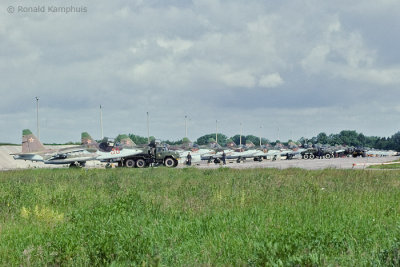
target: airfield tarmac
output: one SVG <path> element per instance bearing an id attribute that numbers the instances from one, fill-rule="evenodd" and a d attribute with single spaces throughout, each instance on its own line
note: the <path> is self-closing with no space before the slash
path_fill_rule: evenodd
<path id="1" fill-rule="evenodd" d="M 346 158 L 324 159 L 304 160 L 300 159 L 284 160 L 279 160 L 273 161 L 269 160 L 265 160 L 261 162 L 256 162 L 249 159 L 242 163 L 235 163 L 237 162 L 228 160 L 226 166 L 227 167 L 238 169 L 257 168 L 275 168 L 279 169 L 294 168 L 299 168 L 313 170 L 330 168 L 339 169 L 364 169 L 371 165 L 381 164 L 399 159 L 399 157 L 368 157 L 364 158 Z M 40 162 L 34 162 L 19 160 L 14 160 L 10 154 L 15 153 L 19 153 L 21 150 L 21 146 L 0 146 L 0 170 L 26 169 L 39 168 L 55 168 L 66 167 L 66 165 L 46 165 Z M 222 165 L 212 163 L 208 164 L 204 161 L 200 162 L 197 162 L 192 165 L 198 168 L 213 169 L 221 167 Z M 86 166 L 89 168 L 104 168 L 104 164 L 96 161 L 87 162 Z M 62 148 L 67 146 L 48 146 L 51 148 Z M 177 168 L 185 168 L 186 166 L 180 163 Z"/>
<path id="2" fill-rule="evenodd" d="M 343 158 L 325 159 L 321 159 L 305 160 L 301 159 L 283 160 L 279 160 L 273 161 L 269 160 L 265 160 L 261 162 L 256 162 L 250 159 L 242 163 L 236 163 L 236 161 L 227 161 L 225 166 L 227 167 L 239 169 L 256 168 L 275 168 L 279 169 L 294 168 L 300 168 L 310 170 L 314 170 L 330 168 L 339 169 L 364 169 L 371 165 L 378 165 L 384 163 L 391 162 L 400 158 L 396 157 L 390 156 L 392 157 L 369 157 L 363 158 L 361 157 L 357 158 L 347 157 Z M 199 168 L 218 168 L 223 165 L 211 163 L 209 164 L 202 162 L 201 164 L 192 164 Z M 184 167 L 181 164 L 180 167 Z"/>

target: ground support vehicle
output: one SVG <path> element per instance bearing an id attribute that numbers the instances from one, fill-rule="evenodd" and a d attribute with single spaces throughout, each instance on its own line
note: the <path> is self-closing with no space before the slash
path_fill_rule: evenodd
<path id="1" fill-rule="evenodd" d="M 307 150 L 301 153 L 302 157 L 302 159 L 311 159 L 320 158 L 329 159 L 334 158 L 334 154 L 332 151 L 323 149 L 319 149 L 311 148 L 312 149 L 307 149 Z"/>
<path id="2" fill-rule="evenodd" d="M 136 154 L 118 158 L 108 162 L 111 163 L 113 162 L 118 163 L 118 167 L 139 168 L 144 168 L 150 166 L 156 166 L 163 165 L 167 167 L 177 167 L 179 158 L 179 153 L 172 151 L 168 150 L 166 147 L 157 145 L 152 143 L 147 146 L 140 149 L 142 151 Z"/>

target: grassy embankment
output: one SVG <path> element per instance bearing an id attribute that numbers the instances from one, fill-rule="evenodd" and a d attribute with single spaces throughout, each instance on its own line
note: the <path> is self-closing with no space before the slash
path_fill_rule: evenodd
<path id="1" fill-rule="evenodd" d="M 400 160 L 398 159 L 396 160 L 395 160 L 390 164 L 386 164 L 372 165 L 367 168 L 374 169 L 400 169 Z"/>
<path id="2" fill-rule="evenodd" d="M 400 169 L 400 163 L 396 164 L 389 164 L 373 165 L 368 167 L 368 168 L 373 169 Z"/>
<path id="3" fill-rule="evenodd" d="M 65 169 L 0 172 L 0 265 L 98 265 L 102 264 L 129 265 L 226 265 L 332 265 L 351 266 L 399 264 L 400 238 L 400 172 L 383 172 L 344 170 L 305 171 L 296 169 L 280 170 L 269 169 L 235 170 L 223 168 L 215 170 L 157 168 L 153 169 L 71 170 Z"/>
<path id="4" fill-rule="evenodd" d="M 0 143 L 0 146 L 19 146 L 21 145 L 10 143 Z"/>

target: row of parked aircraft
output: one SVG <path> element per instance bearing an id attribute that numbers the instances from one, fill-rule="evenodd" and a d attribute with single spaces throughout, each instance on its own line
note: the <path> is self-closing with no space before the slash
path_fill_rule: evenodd
<path id="1" fill-rule="evenodd" d="M 255 149 L 257 148 L 235 147 L 222 147 L 170 146 L 163 145 L 154 141 L 147 145 L 136 145 L 127 135 L 116 144 L 112 139 L 105 138 L 102 142 L 98 143 L 86 132 L 82 133 L 81 140 L 81 145 L 60 149 L 47 149 L 42 144 L 30 130 L 25 129 L 22 135 L 22 153 L 12 154 L 15 160 L 26 160 L 42 162 L 46 164 L 67 164 L 71 167 L 84 167 L 87 161 L 98 161 L 105 162 L 107 167 L 112 163 L 116 163 L 120 166 L 140 168 L 153 165 L 164 165 L 168 167 L 174 167 L 178 165 L 178 162 L 185 163 L 189 151 L 192 158 L 192 163 L 203 161 L 220 163 L 224 153 L 226 160 L 235 160 L 239 162 L 249 159 L 256 161 L 261 161 L 266 158 L 271 160 L 300 158 L 305 159 L 323 158 L 327 159 L 335 157 L 352 156 L 387 156 L 396 155 L 397 152 L 344 147 L 336 147 L 318 146 L 307 148 L 281 149 L 269 150 L 265 148 Z"/>
<path id="2" fill-rule="evenodd" d="M 82 133 L 81 141 L 81 145 L 60 149 L 46 149 L 43 145 L 29 129 L 23 130 L 22 143 L 22 153 L 12 154 L 15 160 L 26 160 L 38 162 L 42 162 L 45 164 L 60 164 L 64 165 L 68 164 L 71 167 L 83 167 L 89 161 L 99 161 L 109 163 L 118 163 L 119 166 L 134 167 L 142 168 L 152 164 L 163 164 L 168 167 L 173 167 L 177 166 L 179 158 L 179 153 L 168 151 L 162 147 L 157 147 L 154 142 L 146 146 L 138 146 L 134 144 L 132 140 L 127 137 L 123 139 L 118 143 L 114 143 L 113 141 L 106 138 L 100 143 L 96 142 L 87 132 Z"/>
<path id="3" fill-rule="evenodd" d="M 191 155 L 194 162 L 204 160 L 208 162 L 220 163 L 224 153 L 226 160 L 235 160 L 239 162 L 245 161 L 247 159 L 251 159 L 255 161 L 283 159 L 289 160 L 294 159 L 314 159 L 318 158 L 323 159 L 328 159 L 342 157 L 371 157 L 394 156 L 399 154 L 395 151 L 385 151 L 366 148 L 359 148 L 343 146 L 316 145 L 304 148 L 298 147 L 291 149 L 267 149 L 266 147 L 258 148 L 249 148 L 245 146 L 235 147 L 221 147 L 217 146 L 212 149 L 203 147 L 193 147 Z M 170 147 L 170 149 L 173 149 L 179 152 L 182 160 L 186 158 L 188 148 Z"/>

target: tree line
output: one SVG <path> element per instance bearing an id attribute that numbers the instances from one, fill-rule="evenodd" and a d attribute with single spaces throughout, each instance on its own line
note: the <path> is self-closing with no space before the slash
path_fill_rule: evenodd
<path id="1" fill-rule="evenodd" d="M 317 144 L 340 145 L 345 145 L 359 147 L 367 147 L 371 148 L 389 150 L 393 150 L 400 151 L 400 132 L 398 132 L 389 137 L 366 136 L 353 130 L 344 130 L 340 132 L 341 133 L 328 135 L 323 132 L 318 134 L 316 137 L 312 137 L 309 141 L 313 144 Z M 300 143 L 304 143 L 305 138 L 301 138 Z"/>
<path id="2" fill-rule="evenodd" d="M 339 133 L 327 135 L 324 131 L 315 136 L 310 138 L 302 137 L 297 141 L 293 140 L 289 140 L 286 142 L 281 142 L 280 140 L 272 141 L 265 138 L 261 138 L 261 145 L 269 145 L 274 146 L 280 143 L 286 146 L 292 144 L 300 145 L 304 146 L 306 144 L 310 145 L 314 144 L 331 145 L 333 146 L 338 145 L 342 145 L 358 147 L 366 147 L 379 149 L 400 151 L 400 131 L 389 137 L 366 136 L 362 133 L 358 133 L 354 130 L 344 130 Z M 239 134 L 229 137 L 222 133 L 218 133 L 217 137 L 219 145 L 224 146 L 232 142 L 239 146 L 240 143 L 245 144 L 252 143 L 259 147 L 260 141 L 260 137 L 253 135 L 242 135 L 240 140 L 240 136 Z M 212 142 L 215 142 L 216 134 L 214 133 L 210 133 L 197 138 L 198 139 L 192 143 L 199 145 L 206 145 Z M 137 144 L 147 144 L 149 138 L 133 134 L 128 134 L 130 139 Z M 162 142 L 172 145 L 180 145 L 191 142 L 187 137 L 176 141 L 164 140 Z M 120 135 L 115 139 L 118 141 L 122 135 Z M 155 139 L 155 137 L 151 136 L 151 140 Z"/>

